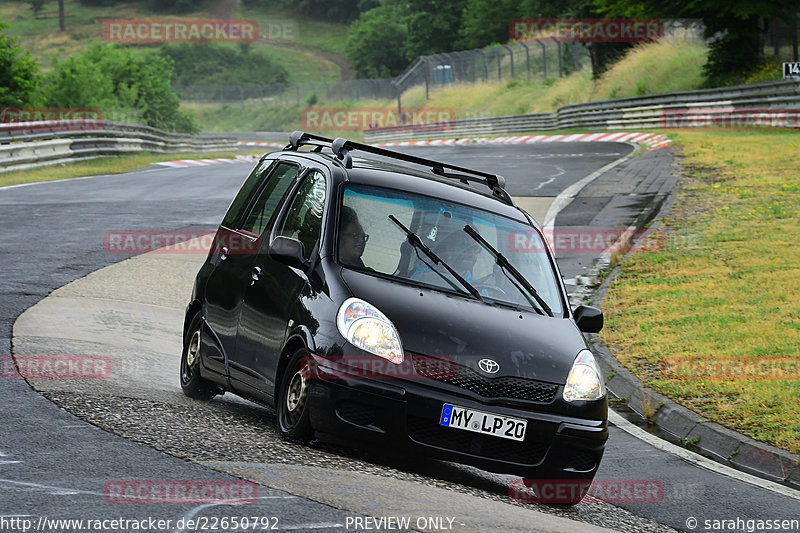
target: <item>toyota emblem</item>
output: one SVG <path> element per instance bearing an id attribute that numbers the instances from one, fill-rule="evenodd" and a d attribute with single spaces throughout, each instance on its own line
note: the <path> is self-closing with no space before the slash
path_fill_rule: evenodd
<path id="1" fill-rule="evenodd" d="M 488 374 L 494 374 L 498 372 L 501 366 L 495 361 L 491 359 L 485 358 L 478 361 L 478 367 L 483 371 Z"/>

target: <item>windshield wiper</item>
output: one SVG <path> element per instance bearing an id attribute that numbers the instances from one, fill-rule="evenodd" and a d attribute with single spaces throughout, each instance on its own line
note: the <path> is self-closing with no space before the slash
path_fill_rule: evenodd
<path id="1" fill-rule="evenodd" d="M 494 257 L 496 263 L 507 276 L 510 274 L 535 300 L 538 305 L 551 317 L 554 316 L 551 309 L 541 297 L 536 290 L 520 272 L 509 262 L 507 258 L 487 241 L 474 229 L 470 225 L 465 225 L 464 230 L 467 234 L 489 251 Z M 532 305 L 534 304 L 526 297 Z"/>
<path id="2" fill-rule="evenodd" d="M 417 235 L 401 223 L 397 218 L 390 214 L 388 218 L 393 222 L 406 234 L 408 242 L 417 250 L 421 251 L 436 265 L 441 265 L 475 298 L 479 300 L 484 301 L 483 297 L 477 289 L 459 274 L 449 265 L 435 254 L 429 247 L 422 242 L 418 235 Z M 435 272 L 441 276 L 441 274 L 432 268 L 431 270 Z"/>

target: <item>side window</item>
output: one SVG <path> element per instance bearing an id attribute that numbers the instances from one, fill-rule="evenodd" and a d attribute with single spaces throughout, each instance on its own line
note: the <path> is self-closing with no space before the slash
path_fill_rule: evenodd
<path id="1" fill-rule="evenodd" d="M 326 185 L 324 177 L 320 172 L 314 171 L 306 176 L 299 188 L 288 210 L 284 222 L 276 234 L 297 239 L 303 244 L 306 258 L 310 255 L 320 237 L 324 204 L 326 192 Z"/>
<path id="2" fill-rule="evenodd" d="M 285 163 L 278 163 L 269 177 L 258 198 L 244 221 L 238 229 L 257 237 L 267 228 L 273 216 L 280 205 L 284 196 L 299 172 L 299 166 Z"/>
<path id="3" fill-rule="evenodd" d="M 232 229 L 236 228 L 249 204 L 251 199 L 255 194 L 259 186 L 272 168 L 276 165 L 276 161 L 272 160 L 266 160 L 261 162 L 251 173 L 244 182 L 231 204 L 223 220 L 222 225 L 227 228 Z"/>

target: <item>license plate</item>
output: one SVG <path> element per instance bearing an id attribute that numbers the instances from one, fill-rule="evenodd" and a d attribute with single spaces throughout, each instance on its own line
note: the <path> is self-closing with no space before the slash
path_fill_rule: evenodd
<path id="1" fill-rule="evenodd" d="M 523 442 L 527 426 L 526 420 L 502 416 L 448 404 L 444 404 L 440 421 L 440 425 L 494 436 Z"/>

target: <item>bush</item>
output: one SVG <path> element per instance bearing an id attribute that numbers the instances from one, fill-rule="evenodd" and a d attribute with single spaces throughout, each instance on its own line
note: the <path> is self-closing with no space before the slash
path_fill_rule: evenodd
<path id="1" fill-rule="evenodd" d="M 137 52 L 95 42 L 87 50 L 56 64 L 51 74 L 47 76 L 43 91 L 48 107 L 99 108 L 104 111 L 112 110 L 121 113 L 132 113 L 146 125 L 170 131 L 196 132 L 196 128 L 190 119 L 179 111 L 179 99 L 170 86 L 173 69 L 171 61 L 152 50 Z"/>
<path id="2" fill-rule="evenodd" d="M 231 47 L 220 44 L 198 43 L 169 45 L 161 47 L 161 54 L 174 63 L 175 76 L 174 80 L 177 85 L 230 85 L 234 79 L 237 85 L 285 83 L 289 77 L 286 69 L 273 61 L 270 57 L 254 51 L 248 46 Z"/>
<path id="3" fill-rule="evenodd" d="M 21 107 L 32 105 L 37 96 L 37 92 L 39 84 L 38 66 L 28 54 L 16 44 L 18 39 L 5 36 L 2 32 L 9 25 L 0 21 L 0 108 L 9 107 Z"/>

